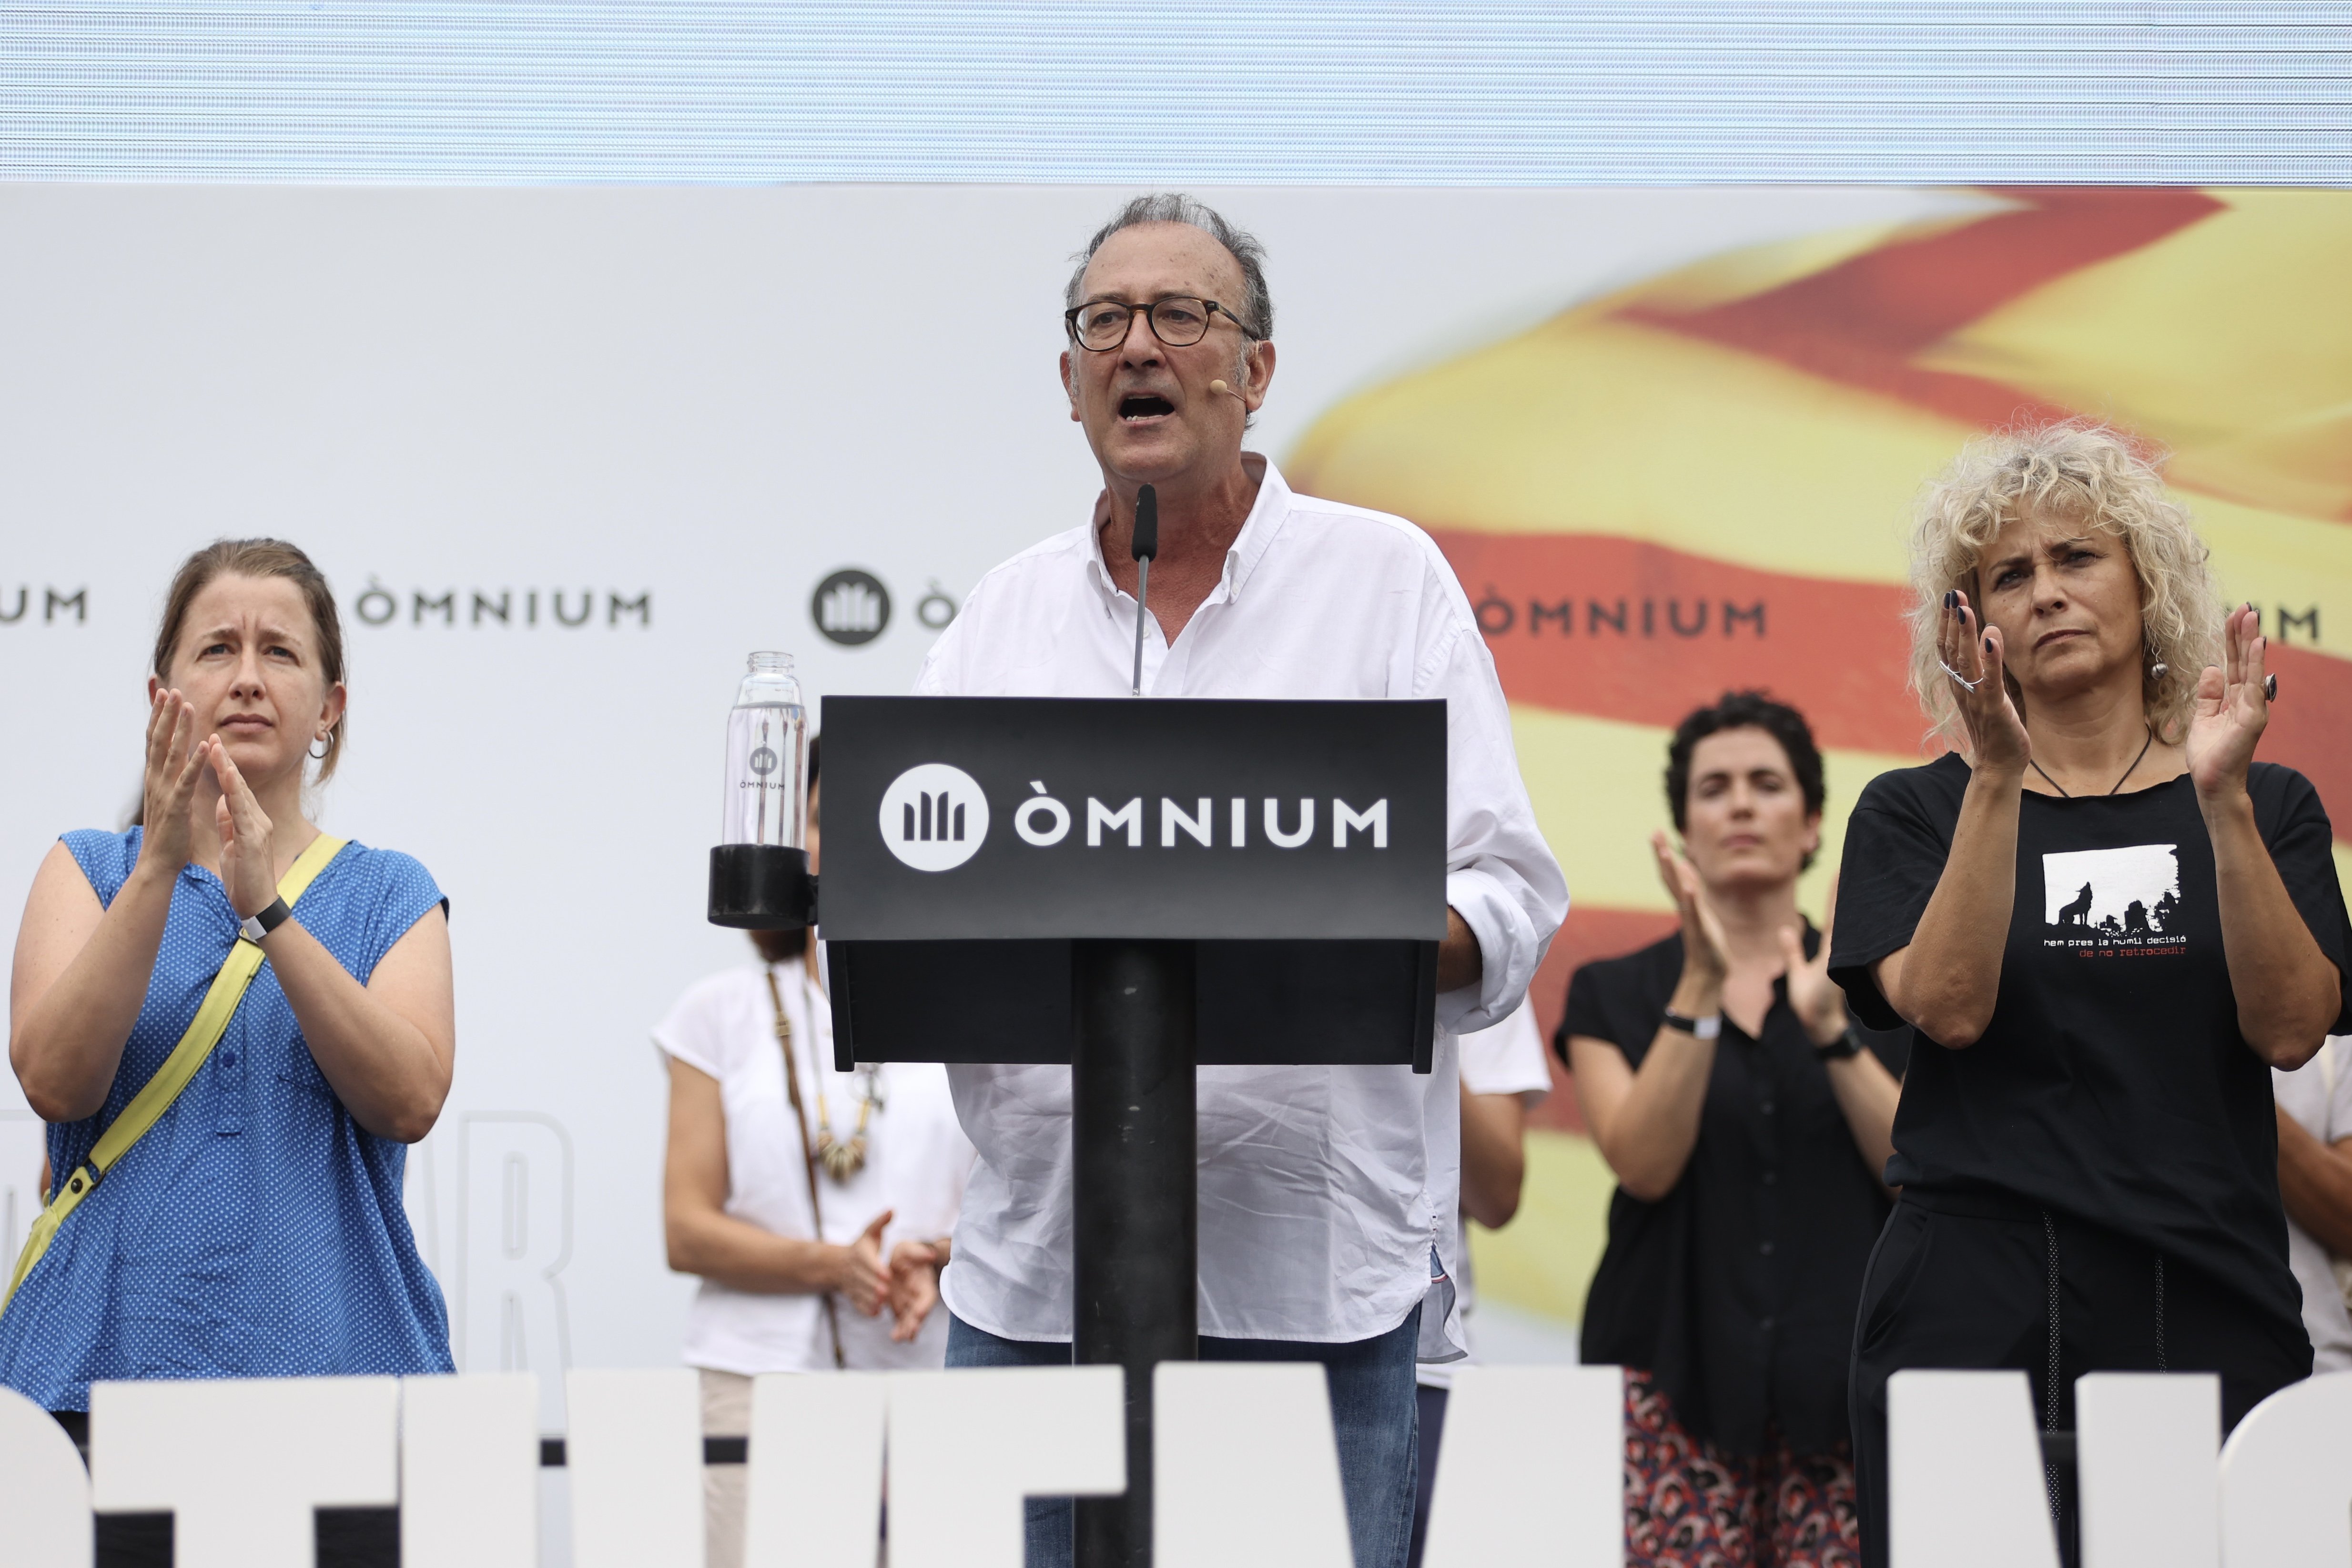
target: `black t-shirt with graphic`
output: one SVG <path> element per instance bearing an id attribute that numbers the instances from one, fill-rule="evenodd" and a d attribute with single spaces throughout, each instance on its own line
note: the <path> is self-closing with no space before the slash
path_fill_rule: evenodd
<path id="1" fill-rule="evenodd" d="M 2027 792 L 2021 803 L 2015 898 L 1995 1010 L 1980 1040 L 1960 1051 L 1917 1038 L 1895 1124 L 1890 1183 L 1929 1189 L 1993 1188 L 2126 1234 L 2242 1292 L 2273 1333 L 2300 1339 L 2300 1291 L 2287 1267 L 2270 1073 L 2242 1036 L 2221 936 L 2212 846 L 2187 776 L 2122 796 L 2062 799 Z M 1881 776 L 1865 788 L 1846 831 L 1831 971 L 1862 1020 L 1883 1028 L 1899 1025 L 1867 966 L 1909 943 L 1944 868 L 1971 770 L 1957 755 Z M 2294 769 L 2255 762 L 2248 784 L 2259 832 L 2315 939 L 2343 976 L 2352 936 L 2332 857 L 2330 823 L 2314 788 Z M 2352 1030 L 2352 987 L 2332 1031 Z"/>

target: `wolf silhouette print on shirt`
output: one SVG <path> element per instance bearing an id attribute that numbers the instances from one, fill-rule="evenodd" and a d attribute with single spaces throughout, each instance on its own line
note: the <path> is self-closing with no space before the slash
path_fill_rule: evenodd
<path id="1" fill-rule="evenodd" d="M 2180 904 L 2179 861 L 2175 844 L 2147 844 L 2110 849 L 2050 853 L 2042 856 L 2045 946 L 2093 949 L 2129 950 L 2175 948 L 2186 940 L 2173 933 Z"/>

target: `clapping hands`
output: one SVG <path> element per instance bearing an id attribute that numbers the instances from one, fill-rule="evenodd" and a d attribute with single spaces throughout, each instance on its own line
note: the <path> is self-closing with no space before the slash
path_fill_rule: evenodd
<path id="1" fill-rule="evenodd" d="M 211 765 L 221 785 L 221 794 L 216 806 L 216 824 L 222 844 L 221 878 L 236 913 L 248 918 L 269 905 L 277 897 L 273 823 L 216 734 L 198 747 L 198 756 Z"/>
<path id="2" fill-rule="evenodd" d="M 2027 729 L 2006 687 L 2002 635 L 1999 629 L 1981 626 L 1965 591 L 1955 590 L 1947 592 L 1938 630 L 1938 658 L 1951 683 L 1951 695 L 1968 737 L 1972 767 L 2021 774 L 2032 756 Z"/>
<path id="3" fill-rule="evenodd" d="M 889 1303 L 894 1318 L 891 1338 L 900 1343 L 913 1340 L 940 1300 L 939 1277 L 945 1261 L 940 1245 L 932 1241 L 908 1241 L 898 1242 L 892 1251 L 889 1263 L 890 1283 Z"/>
<path id="4" fill-rule="evenodd" d="M 1654 831 L 1651 841 L 1662 883 L 1674 900 L 1681 925 L 1685 970 L 1718 991 L 1729 969 L 1727 945 L 1720 920 L 1703 897 L 1697 873 L 1661 831 Z"/>
<path id="5" fill-rule="evenodd" d="M 173 876 L 187 862 L 191 851 L 191 804 L 207 747 L 194 742 L 197 723 L 194 706 L 175 690 L 158 690 L 153 697 L 146 733 L 141 858 Z"/>
<path id="6" fill-rule="evenodd" d="M 2242 791 L 2255 747 L 2266 725 L 2269 697 L 2264 671 L 2266 639 L 2260 633 L 2260 616 L 2250 605 L 2242 605 L 2224 619 L 2224 665 L 2206 668 L 2200 673 L 2192 716 L 2185 737 L 2186 762 L 2200 800 L 2208 801 L 2235 789 Z"/>
<path id="7" fill-rule="evenodd" d="M 1837 894 L 1837 877 L 1832 875 L 1819 947 L 1813 960 L 1804 958 L 1801 932 L 1797 926 L 1783 926 L 1780 932 L 1789 1003 L 1815 1045 L 1827 1046 L 1840 1039 L 1848 1025 L 1843 989 L 1828 976 Z"/>
<path id="8" fill-rule="evenodd" d="M 892 1281 L 881 1256 L 881 1235 L 895 1216 L 892 1210 L 885 1209 L 871 1220 L 857 1239 L 844 1250 L 835 1288 L 861 1316 L 876 1317 L 889 1301 Z"/>
<path id="9" fill-rule="evenodd" d="M 250 917 L 277 898 L 273 823 L 216 733 L 197 740 L 196 707 L 178 691 L 164 689 L 154 694 L 146 731 L 142 859 L 174 876 L 192 855 L 194 798 L 203 770 L 209 766 L 221 786 L 214 821 L 222 844 L 221 878 L 236 914 Z"/>
<path id="10" fill-rule="evenodd" d="M 943 1243 L 934 1241 L 901 1240 L 891 1249 L 885 1263 L 881 1238 L 896 1213 L 886 1209 L 873 1219 L 847 1249 L 836 1289 L 848 1298 L 850 1306 L 866 1317 L 877 1317 L 887 1309 L 893 1316 L 891 1340 L 900 1343 L 914 1340 L 939 1301 L 939 1274 L 945 1262 Z"/>

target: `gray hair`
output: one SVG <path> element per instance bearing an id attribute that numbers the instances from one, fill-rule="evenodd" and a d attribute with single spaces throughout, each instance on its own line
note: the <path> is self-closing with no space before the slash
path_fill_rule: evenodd
<path id="1" fill-rule="evenodd" d="M 1244 295 L 1235 312 L 1246 335 L 1259 340 L 1272 338 L 1274 308 L 1264 272 L 1265 247 L 1254 235 L 1229 223 L 1223 215 L 1201 202 L 1179 193 L 1160 193 L 1134 197 L 1096 232 L 1084 249 L 1074 256 L 1076 266 L 1066 287 L 1066 308 L 1081 304 L 1084 272 L 1100 248 L 1116 234 L 1127 228 L 1155 223 L 1184 224 L 1206 233 L 1233 255 L 1244 278 Z"/>

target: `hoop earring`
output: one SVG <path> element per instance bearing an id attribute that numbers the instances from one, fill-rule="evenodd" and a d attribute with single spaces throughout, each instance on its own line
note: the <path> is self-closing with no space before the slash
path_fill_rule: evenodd
<path id="1" fill-rule="evenodd" d="M 320 746 L 324 748 L 313 750 L 306 748 L 306 753 L 311 760 L 324 760 L 332 748 L 332 730 L 316 737 L 313 744 Z"/>

